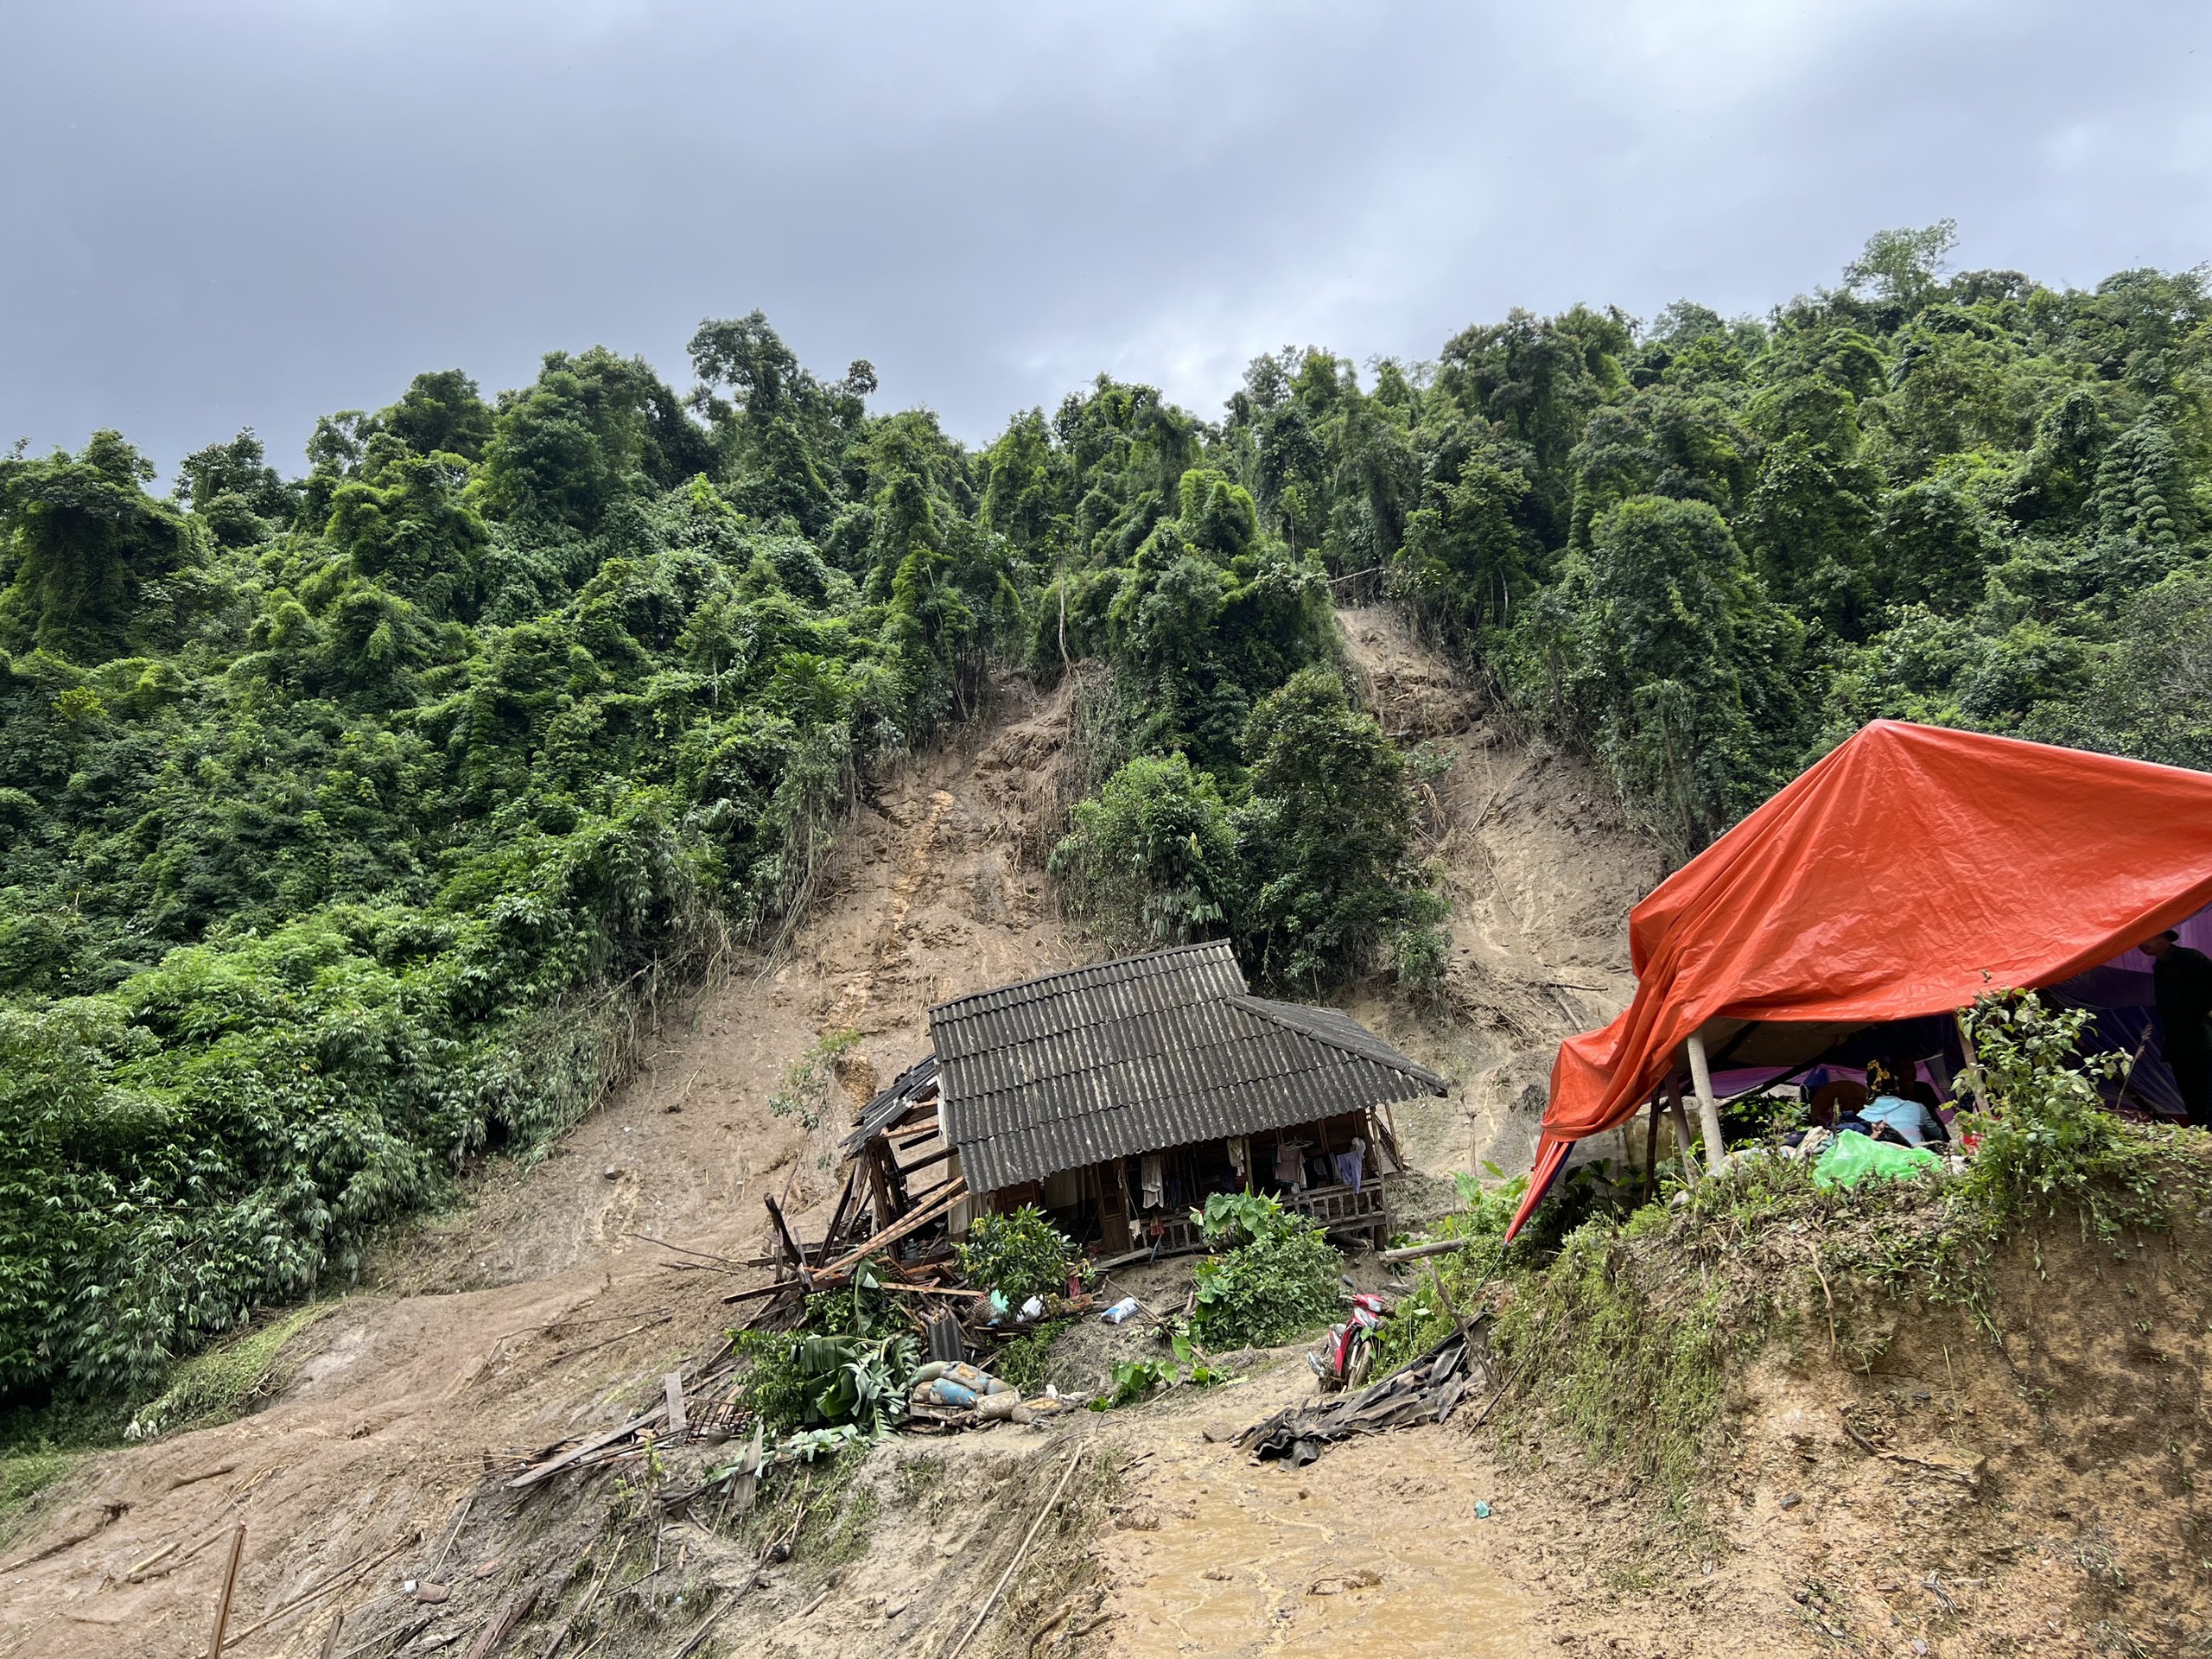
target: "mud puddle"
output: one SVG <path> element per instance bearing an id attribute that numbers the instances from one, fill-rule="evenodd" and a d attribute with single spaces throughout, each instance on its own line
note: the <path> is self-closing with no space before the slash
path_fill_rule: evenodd
<path id="1" fill-rule="evenodd" d="M 1130 1487 L 1103 1554 L 1116 1618 L 1113 1650 L 1136 1659 L 1196 1653 L 1223 1656 L 1457 1655 L 1482 1659 L 1522 1659 L 1538 1650 L 1529 1631 L 1541 1605 L 1507 1573 L 1498 1516 L 1478 1520 L 1474 1506 L 1491 1491 L 1489 1462 L 1452 1430 L 1412 1430 L 1338 1448 L 1303 1471 L 1252 1464 L 1226 1440 L 1250 1418 L 1249 1402 L 1224 1403 L 1220 1421 L 1203 1423 L 1220 1441 L 1195 1433 L 1160 1446 L 1129 1471 Z"/>

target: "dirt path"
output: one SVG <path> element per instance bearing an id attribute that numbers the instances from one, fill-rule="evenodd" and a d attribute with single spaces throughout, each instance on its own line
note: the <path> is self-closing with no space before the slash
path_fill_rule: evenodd
<path id="1" fill-rule="evenodd" d="M 1545 1600 L 1519 1582 L 1501 1547 L 1509 1522 L 1478 1517 L 1474 1505 L 1499 1498 L 1497 1471 L 1464 1434 L 1450 1427 L 1417 1429 L 1347 1444 L 1306 1469 L 1252 1463 L 1227 1441 L 1277 1402 L 1311 1394 L 1302 1365 L 1294 1359 L 1279 1373 L 1200 1397 L 1148 1436 L 1139 1495 L 1115 1516 L 1101 1555 L 1116 1625 L 1113 1650 L 1131 1659 L 1166 1659 L 1166 1656 L 1323 1656 L 1349 1651 L 1389 1656 L 1523 1659 L 1549 1646 L 1533 1624 Z"/>

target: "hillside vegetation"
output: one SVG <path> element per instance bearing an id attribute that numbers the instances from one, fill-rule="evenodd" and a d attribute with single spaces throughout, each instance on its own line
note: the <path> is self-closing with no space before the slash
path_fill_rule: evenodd
<path id="1" fill-rule="evenodd" d="M 2198 276 L 2129 272 L 2082 294 L 2002 272 L 1942 276 L 1941 232 L 1878 237 L 1840 288 L 1733 323 L 1684 302 L 1648 326 L 1586 308 L 1466 330 L 1431 364 L 1354 365 L 1322 350 L 1259 358 L 1217 424 L 1109 379 L 968 452 L 923 411 L 871 415 L 872 369 L 810 374 L 760 315 L 700 327 L 686 395 L 605 349 L 550 354 L 534 384 L 487 404 L 457 371 L 420 375 L 391 407 L 320 422 L 301 479 L 280 476 L 251 432 L 188 457 L 172 498 L 121 435 L 0 469 L 0 1391 L 148 1395 L 173 1361 L 252 1312 L 350 1274 L 376 1228 L 433 1202 L 472 1154 L 536 1147 L 586 1109 L 611 1077 L 637 1007 L 789 908 L 866 765 L 981 707 L 996 667 L 1052 679 L 1086 657 L 1111 667 L 1101 736 L 1109 776 L 1053 860 L 1072 906 L 1104 935 L 1135 944 L 1226 932 L 1258 976 L 1310 992 L 1374 969 L 1433 976 L 1440 907 L 1411 852 L 1404 786 L 1436 757 L 1396 751 L 1335 673 L 1331 595 L 1398 594 L 1456 642 L 1529 722 L 1600 759 L 1637 819 L 1679 852 L 1694 849 L 1863 718 L 1897 713 L 2212 766 L 2207 302 Z"/>

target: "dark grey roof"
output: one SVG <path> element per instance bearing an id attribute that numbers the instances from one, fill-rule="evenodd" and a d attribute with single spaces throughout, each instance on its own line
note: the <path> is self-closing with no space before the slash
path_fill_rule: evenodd
<path id="1" fill-rule="evenodd" d="M 1210 942 L 1101 963 L 954 1000 L 931 1009 L 931 1026 L 940 1075 L 943 1129 L 958 1147 L 969 1189 L 982 1192 L 1116 1156 L 1273 1128 L 1428 1092 L 1445 1094 L 1446 1080 L 1403 1056 L 1343 1014 L 1252 997 L 1227 943 Z"/>
<path id="2" fill-rule="evenodd" d="M 898 1076 L 890 1086 L 874 1096 L 856 1118 L 855 1128 L 842 1145 L 843 1157 L 857 1156 L 874 1135 L 905 1115 L 914 1099 L 938 1077 L 937 1056 L 928 1053 Z"/>

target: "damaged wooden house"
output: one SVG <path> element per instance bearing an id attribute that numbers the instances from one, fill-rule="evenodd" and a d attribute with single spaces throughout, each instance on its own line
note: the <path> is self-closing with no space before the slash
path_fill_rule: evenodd
<path id="1" fill-rule="evenodd" d="M 1390 1179 L 1403 1167 L 1390 1109 L 1394 1102 L 1446 1091 L 1446 1083 L 1338 1012 L 1253 996 L 1227 942 L 1211 942 L 1140 955 L 964 996 L 931 1009 L 932 1050 L 868 1105 L 843 1150 L 854 1160 L 849 1237 L 917 1236 L 942 1219 L 957 1237 L 976 1215 L 1037 1205 L 1071 1237 L 1103 1258 L 1199 1244 L 1190 1213 L 1215 1192 L 1263 1192 L 1334 1233 L 1384 1241 L 1391 1227 Z"/>

